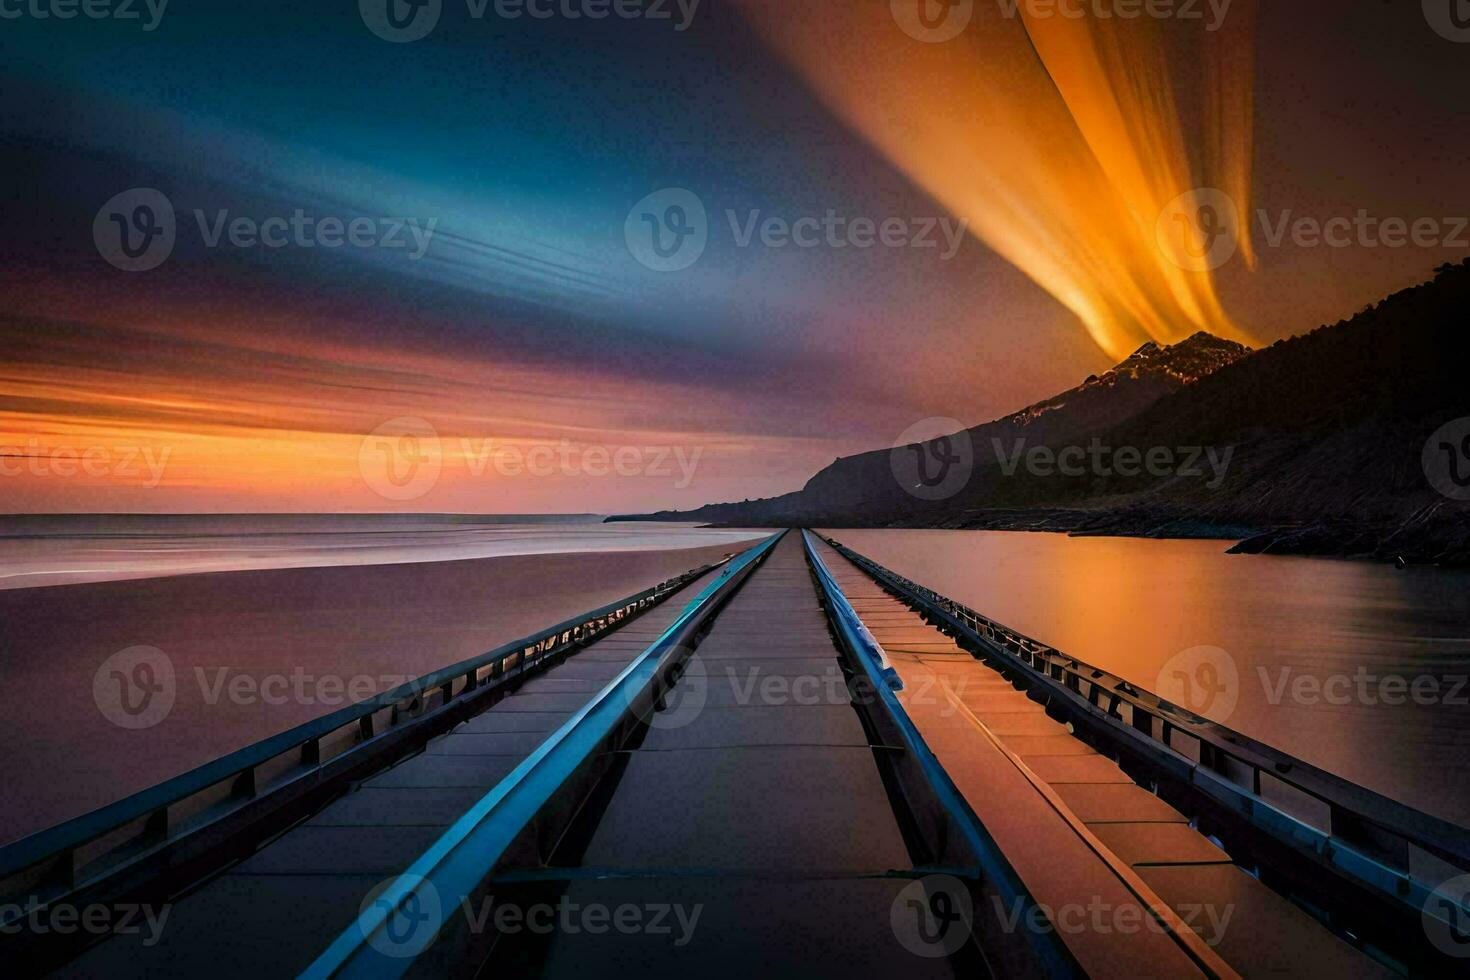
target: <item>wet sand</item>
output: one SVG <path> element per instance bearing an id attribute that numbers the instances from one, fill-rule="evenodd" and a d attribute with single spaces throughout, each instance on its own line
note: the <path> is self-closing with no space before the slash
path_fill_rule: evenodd
<path id="1" fill-rule="evenodd" d="M 1 725 L 0 781 L 6 788 L 0 808 L 0 841 L 9 841 L 117 799 L 346 704 L 348 687 L 381 689 L 480 653 L 657 583 L 740 547 L 724 543 L 700 549 L 521 556 L 429 563 L 245 571 L 0 591 L 0 670 L 10 697 Z M 162 720 L 148 728 L 125 730 L 107 719 L 93 695 L 93 678 L 109 656 L 139 644 L 163 650 L 175 670 L 175 703 Z"/>

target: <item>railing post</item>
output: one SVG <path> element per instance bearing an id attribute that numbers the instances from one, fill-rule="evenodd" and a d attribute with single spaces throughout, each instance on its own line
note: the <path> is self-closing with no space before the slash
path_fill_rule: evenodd
<path id="1" fill-rule="evenodd" d="M 149 816 L 144 829 L 144 839 L 151 843 L 158 843 L 167 839 L 169 831 L 168 807 L 164 806 Z"/>
<path id="2" fill-rule="evenodd" d="M 231 791 L 233 798 L 254 798 L 257 794 L 256 771 L 254 765 L 242 771 L 235 779 Z"/>

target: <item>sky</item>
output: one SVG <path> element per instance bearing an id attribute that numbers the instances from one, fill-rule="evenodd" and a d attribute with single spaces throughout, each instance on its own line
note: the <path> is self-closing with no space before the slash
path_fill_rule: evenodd
<path id="1" fill-rule="evenodd" d="M 789 492 L 838 455 L 901 443 L 914 426 L 974 425 L 1054 394 L 1113 364 L 1144 340 L 1176 341 L 1202 327 L 1258 346 L 1338 320 L 1468 252 L 1455 216 L 1469 214 L 1470 48 L 1426 3 L 1233 3 L 1199 4 L 1204 20 L 1134 21 L 1007 16 L 1003 0 L 972 0 L 962 31 L 939 41 L 903 0 L 633 2 L 637 17 L 589 18 L 598 0 L 536 0 L 538 10 L 446 0 L 424 37 L 404 41 L 374 1 L 131 4 L 139 18 L 52 17 L 50 0 L 0 0 L 4 236 L 0 256 L 0 512 L 426 511 L 491 513 L 634 512 Z M 1186 211 L 1203 214 L 1199 187 L 1225 189 L 1242 231 L 1219 266 L 1188 268 L 1156 232 L 1183 191 Z M 1344 248 L 1274 231 L 1285 221 L 1325 222 L 1358 216 L 1435 223 L 1401 248 L 1353 232 Z"/>

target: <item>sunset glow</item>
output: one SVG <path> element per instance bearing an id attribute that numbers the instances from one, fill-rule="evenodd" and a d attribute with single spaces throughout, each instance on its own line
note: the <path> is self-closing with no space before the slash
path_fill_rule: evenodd
<path id="1" fill-rule="evenodd" d="M 288 4 L 171 11 L 143 64 L 100 23 L 15 21 L 6 71 L 20 178 L 0 256 L 7 303 L 0 319 L 0 486 L 10 511 L 376 510 L 635 511 L 790 492 L 835 458 L 887 445 L 922 419 L 986 422 L 1107 370 L 1147 340 L 1177 341 L 1201 329 L 1258 346 L 1349 314 L 1454 256 L 1445 248 L 1302 249 L 1263 234 L 1286 217 L 1450 215 L 1454 160 L 1418 145 L 1449 110 L 1451 54 L 1432 50 L 1415 97 L 1401 97 L 1338 61 L 1317 65 L 1254 0 L 1197 5 L 1201 20 L 1042 17 L 1045 4 L 976 2 L 961 34 L 936 44 L 915 37 L 904 4 L 746 1 L 702 8 L 691 27 L 462 19 L 410 47 L 382 43 L 349 5 L 305 39 Z M 93 227 L 106 202 L 133 187 L 163 192 L 177 216 L 177 240 L 166 262 L 147 272 L 119 271 L 100 256 Z M 631 210 L 664 187 L 688 190 L 707 211 L 708 248 L 674 275 L 641 265 L 624 238 Z M 358 455 L 380 427 L 402 418 L 427 421 L 441 440 L 442 477 L 419 499 L 388 501 L 365 484 Z M 224 221 L 276 222 L 300 212 L 316 220 L 410 220 L 433 236 L 411 249 L 232 245 Z M 955 227 L 955 248 L 772 244 L 747 230 L 831 219 L 848 226 Z M 693 475 L 596 477 L 559 459 L 663 449 L 698 461 Z M 463 445 L 556 454 L 553 476 L 509 476 Z M 1377 107 L 1371 128 L 1327 127 L 1320 99 Z M 364 116 L 347 63 L 398 81 Z M 1235 225 L 1223 256 L 1187 233 L 1190 218 Z M 215 68 L 250 43 L 265 53 L 246 78 L 226 84 Z M 707 111 L 693 113 L 676 97 L 718 77 Z M 1385 188 L 1368 178 L 1387 166 L 1423 174 Z M 1389 15 L 1362 14 L 1353 30 L 1376 37 Z M 114 456 L 165 461 L 160 474 Z"/>
<path id="2" fill-rule="evenodd" d="M 1244 219 L 1251 198 L 1252 12 L 1243 1 L 1218 33 L 1199 23 L 1037 16 L 1021 3 L 1018 18 L 1003 15 L 1004 5 L 976 4 L 974 21 L 961 38 L 945 43 L 922 43 L 893 30 L 887 4 L 853 4 L 815 10 L 773 0 L 752 0 L 769 40 L 786 52 L 831 106 L 918 183 L 968 222 L 972 231 L 1072 310 L 1109 357 L 1122 358 L 1147 339 L 1174 342 L 1200 329 L 1242 340 L 1247 336 L 1224 311 L 1210 271 L 1185 270 L 1158 241 L 1158 220 L 1174 200 L 1201 187 L 1218 188 L 1237 202 L 1236 222 Z M 848 42 L 837 47 L 827 41 L 835 30 Z"/>

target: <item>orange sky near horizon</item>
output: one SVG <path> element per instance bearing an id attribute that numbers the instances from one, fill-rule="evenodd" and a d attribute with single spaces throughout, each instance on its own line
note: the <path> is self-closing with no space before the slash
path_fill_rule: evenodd
<path id="1" fill-rule="evenodd" d="M 1299 0 L 1298 13 L 1238 0 L 1218 32 L 1180 23 L 1078 21 L 977 0 L 967 34 L 939 44 L 909 37 L 888 0 L 848 5 L 739 0 L 676 37 L 558 23 L 496 37 L 506 61 L 446 30 L 414 49 L 383 50 L 350 10 L 311 39 L 314 61 L 274 30 L 303 16 L 291 4 L 250 15 L 227 4 L 195 11 L 149 42 L 171 54 L 134 73 L 135 47 L 80 21 L 39 56 L 19 25 L 0 76 L 16 86 L 14 138 L 0 152 L 19 176 L 14 233 L 0 244 L 0 512 L 422 511 L 495 513 L 637 512 L 792 492 L 837 456 L 889 447 L 913 426 L 976 425 L 1049 397 L 1124 358 L 1146 340 L 1177 341 L 1202 328 L 1258 346 L 1332 322 L 1465 256 L 1464 247 L 1326 249 L 1268 242 L 1255 218 L 1220 268 L 1196 268 L 1160 230 L 1171 209 L 1200 210 L 1195 187 L 1216 186 L 1242 211 L 1321 221 L 1362 211 L 1405 219 L 1470 213 L 1456 140 L 1470 132 L 1465 52 L 1387 4 L 1342 9 L 1328 0 Z M 438 215 L 444 233 L 418 265 L 376 252 L 185 247 L 189 207 L 259 214 L 303 202 L 324 211 Z M 739 247 L 725 216 L 793 218 L 831 209 L 849 216 L 964 219 L 969 231 L 951 262 L 914 249 Z M 91 233 L 98 208 L 122 186 L 167 186 L 180 211 L 180 247 L 155 271 L 128 274 L 105 264 Z M 709 208 L 711 247 L 690 270 L 670 277 L 638 265 L 623 234 L 630 207 L 661 186 L 698 187 Z M 338 69 L 367 53 L 414 67 L 365 113 L 358 82 Z M 258 60 L 241 79 L 205 70 L 259 16 Z M 462 103 L 440 96 L 467 76 Z"/>

